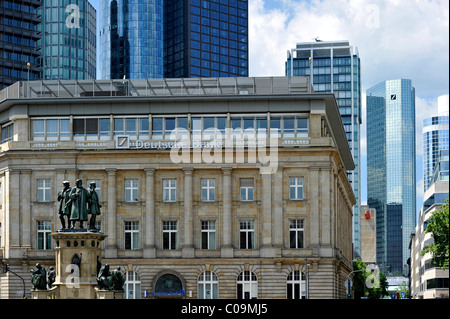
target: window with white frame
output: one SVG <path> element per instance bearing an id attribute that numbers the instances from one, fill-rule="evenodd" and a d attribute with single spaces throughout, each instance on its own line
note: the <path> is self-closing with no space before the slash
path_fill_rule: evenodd
<path id="1" fill-rule="evenodd" d="M 50 201 L 51 185 L 50 187 L 51 181 L 48 179 L 38 179 L 37 183 L 38 191 L 38 202 L 48 202 Z"/>
<path id="2" fill-rule="evenodd" d="M 254 225 L 254 221 L 250 220 L 251 221 L 240 221 L 240 249 L 254 249 L 254 243 L 255 245 L 254 238 L 254 230 L 255 232 Z"/>
<path id="3" fill-rule="evenodd" d="M 138 180 L 136 179 L 128 179 L 126 180 L 125 181 L 125 201 L 128 202 L 136 202 L 139 200 L 138 193 Z"/>
<path id="4" fill-rule="evenodd" d="M 239 274 L 239 275 L 237 279 L 237 299 L 256 299 L 258 296 L 258 287 L 257 278 L 256 276 L 253 272 L 249 271 L 244 271 Z"/>
<path id="5" fill-rule="evenodd" d="M 164 179 L 163 182 L 163 201 L 166 202 L 175 202 L 176 200 L 176 180 L 174 179 Z"/>
<path id="6" fill-rule="evenodd" d="M 216 249 L 216 222 L 214 221 L 201 221 L 201 248 L 204 249 Z"/>
<path id="7" fill-rule="evenodd" d="M 177 221 L 163 221 L 163 249 L 172 250 L 177 248 Z"/>
<path id="8" fill-rule="evenodd" d="M 47 250 L 51 249 L 51 222 L 49 221 L 38 221 L 37 224 L 38 247 L 39 250 Z"/>
<path id="9" fill-rule="evenodd" d="M 241 178 L 240 181 L 240 200 L 243 201 L 253 201 L 254 199 L 254 179 L 252 178 Z"/>
<path id="10" fill-rule="evenodd" d="M 201 200 L 204 201 L 214 201 L 215 199 L 215 179 L 201 179 Z"/>
<path id="11" fill-rule="evenodd" d="M 218 278 L 216 274 L 214 272 L 210 271 L 206 271 L 202 273 L 201 273 L 198 280 L 198 299 L 218 299 Z"/>
<path id="12" fill-rule="evenodd" d="M 287 299 L 305 299 L 306 297 L 306 282 L 304 273 L 298 270 L 294 270 L 296 271 L 291 272 L 287 278 Z"/>
<path id="13" fill-rule="evenodd" d="M 290 237 L 290 248 L 304 248 L 304 220 L 302 219 L 296 219 L 290 221 L 289 235 Z"/>
<path id="14" fill-rule="evenodd" d="M 124 292 L 126 300 L 127 299 L 140 299 L 141 297 L 141 284 L 140 277 L 136 272 L 132 271 L 127 271 L 125 275 Z"/>
<path id="15" fill-rule="evenodd" d="M 2 126 L 1 131 L 1 143 L 7 142 L 8 141 L 12 141 L 13 137 L 13 125 L 15 125 L 11 122 L 10 124 L 5 124 L 7 125 Z"/>
<path id="16" fill-rule="evenodd" d="M 290 177 L 289 180 L 289 196 L 290 200 L 299 200 L 303 199 L 303 177 Z"/>
<path id="17" fill-rule="evenodd" d="M 125 249 L 127 249 L 134 250 L 139 249 L 139 222 L 135 221 L 125 221 Z"/>

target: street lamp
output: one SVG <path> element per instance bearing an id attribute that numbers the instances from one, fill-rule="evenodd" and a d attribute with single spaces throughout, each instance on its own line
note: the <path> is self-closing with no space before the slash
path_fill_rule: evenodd
<path id="1" fill-rule="evenodd" d="M 29 94 L 30 86 L 29 82 L 30 80 L 30 70 L 31 64 L 29 61 L 27 64 L 27 97 Z"/>

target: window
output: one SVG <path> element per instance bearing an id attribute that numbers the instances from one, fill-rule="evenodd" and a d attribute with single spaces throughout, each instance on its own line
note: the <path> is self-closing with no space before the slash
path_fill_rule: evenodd
<path id="1" fill-rule="evenodd" d="M 290 200 L 299 200 L 303 199 L 303 177 L 290 177 L 289 180 L 290 184 L 289 185 L 290 189 L 289 192 Z"/>
<path id="2" fill-rule="evenodd" d="M 125 221 L 125 249 L 130 249 L 132 250 L 139 249 L 139 223 L 136 221 Z"/>
<path id="3" fill-rule="evenodd" d="M 163 129 L 163 118 L 152 118 L 152 138 L 155 139 L 162 139 Z"/>
<path id="4" fill-rule="evenodd" d="M 308 118 L 297 118 L 297 137 L 307 137 L 308 135 Z"/>
<path id="5" fill-rule="evenodd" d="M 127 299 L 140 299 L 141 295 L 141 284 L 139 275 L 136 272 L 132 271 L 128 271 L 125 275 L 124 292 L 126 300 Z"/>
<path id="6" fill-rule="evenodd" d="M 257 282 L 257 278 L 255 274 L 253 272 L 249 271 L 244 271 L 239 274 L 239 275 L 237 279 L 237 299 L 257 299 L 258 289 Z"/>
<path id="7" fill-rule="evenodd" d="M 45 179 L 39 179 L 38 182 L 38 202 L 49 202 L 50 200 L 50 180 Z"/>
<path id="8" fill-rule="evenodd" d="M 125 201 L 128 202 L 137 202 L 138 200 L 138 180 L 134 179 L 129 179 L 125 180 Z"/>
<path id="9" fill-rule="evenodd" d="M 240 249 L 254 249 L 254 221 L 240 221 Z"/>
<path id="10" fill-rule="evenodd" d="M 206 271 L 201 274 L 200 275 L 198 281 L 198 299 L 218 299 L 218 280 L 217 276 L 214 272 L 208 271 Z"/>
<path id="11" fill-rule="evenodd" d="M 214 201 L 215 199 L 215 180 L 213 179 L 201 179 L 201 200 L 204 201 Z"/>
<path id="12" fill-rule="evenodd" d="M 240 180 L 240 200 L 243 201 L 253 201 L 254 199 L 254 179 L 250 179 L 244 178 Z"/>
<path id="13" fill-rule="evenodd" d="M 166 202 L 175 202 L 176 200 L 176 180 L 172 179 L 166 179 L 168 180 L 163 180 L 163 201 Z"/>
<path id="14" fill-rule="evenodd" d="M 216 249 L 216 225 L 215 221 L 201 221 L 201 248 L 204 249 Z"/>
<path id="15" fill-rule="evenodd" d="M 177 221 L 163 221 L 163 249 L 167 249 L 169 250 L 176 249 L 177 247 Z"/>
<path id="16" fill-rule="evenodd" d="M 300 219 L 301 220 L 291 220 L 290 223 L 289 235 L 290 237 L 290 248 L 304 248 L 304 221 Z"/>
<path id="17" fill-rule="evenodd" d="M 290 273 L 287 279 L 287 299 L 305 299 L 306 297 L 306 287 L 305 274 L 300 271 L 297 270 Z"/>
<path id="18" fill-rule="evenodd" d="M 7 142 L 8 141 L 12 141 L 13 137 L 13 124 L 9 124 L 7 125 L 2 127 L 1 132 L 1 143 Z"/>
<path id="19" fill-rule="evenodd" d="M 51 249 L 51 222 L 49 221 L 38 221 L 38 228 L 37 232 L 38 236 L 38 249 L 43 250 L 47 250 Z"/>

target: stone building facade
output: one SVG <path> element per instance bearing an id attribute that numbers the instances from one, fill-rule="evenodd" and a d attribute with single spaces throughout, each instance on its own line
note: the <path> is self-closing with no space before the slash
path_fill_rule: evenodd
<path id="1" fill-rule="evenodd" d="M 11 270 L 25 278 L 25 293 L 30 294 L 29 271 L 38 262 L 47 268 L 55 264 L 54 246 L 50 234 L 60 228 L 57 194 L 67 180 L 74 188 L 76 179 L 81 179 L 85 187 L 95 180 L 102 208 L 96 224 L 104 234 L 102 262 L 126 271 L 125 296 L 131 298 L 345 298 L 344 282 L 351 271 L 352 251 L 352 208 L 356 201 L 346 174 L 354 165 L 334 95 L 313 93 L 306 77 L 281 77 L 277 78 L 254 78 L 172 79 L 115 81 L 48 81 L 27 83 L 19 82 L 0 93 L 0 124 L 5 134 L 0 145 L 1 227 L 1 262 L 10 264 Z M 8 272 L 0 277 L 1 298 L 20 298 L 23 290 L 21 279 Z M 210 127 L 215 138 L 231 129 L 234 135 L 230 158 L 226 146 L 211 148 Z M 249 141 L 257 136 L 259 141 L 271 141 L 253 148 Z M 187 137 L 188 147 L 172 150 Z M 193 145 L 197 136 L 202 143 Z M 228 136 L 220 141 L 227 143 Z"/>

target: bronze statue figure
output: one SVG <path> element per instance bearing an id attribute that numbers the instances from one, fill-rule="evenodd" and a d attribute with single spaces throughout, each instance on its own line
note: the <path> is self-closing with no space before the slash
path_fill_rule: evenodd
<path id="1" fill-rule="evenodd" d="M 59 230 L 62 231 L 66 228 L 66 223 L 65 219 L 67 219 L 67 228 L 71 228 L 70 227 L 70 222 L 71 204 L 71 200 L 69 196 L 71 189 L 70 184 L 68 181 L 64 181 L 63 184 L 63 189 L 59 192 L 57 197 L 59 202 L 59 207 L 58 211 L 59 215 L 59 219 L 61 220 L 62 228 Z"/>
<path id="2" fill-rule="evenodd" d="M 74 229 L 76 221 L 80 221 L 80 229 L 84 228 L 83 226 L 83 222 L 88 220 L 88 216 L 87 205 L 89 199 L 92 195 L 87 189 L 82 186 L 82 180 L 77 178 L 76 183 L 76 187 L 72 188 L 70 192 L 69 196 L 72 201 L 71 213 L 70 217 L 71 223 L 72 221 L 71 229 Z"/>
<path id="3" fill-rule="evenodd" d="M 31 281 L 34 289 L 37 290 L 47 290 L 47 274 L 45 268 L 43 268 L 38 262 L 36 265 L 36 270 L 31 269 L 30 272 L 32 273 L 32 277 Z"/>
<path id="4" fill-rule="evenodd" d="M 91 216 L 89 224 L 89 230 L 92 231 L 98 231 L 96 227 L 95 226 L 96 220 L 96 216 L 101 214 L 100 213 L 100 209 L 102 206 L 99 202 L 99 198 L 97 193 L 95 190 L 96 186 L 96 182 L 91 182 L 90 185 L 89 192 L 91 196 L 90 197 L 88 201 L 88 212 Z"/>

